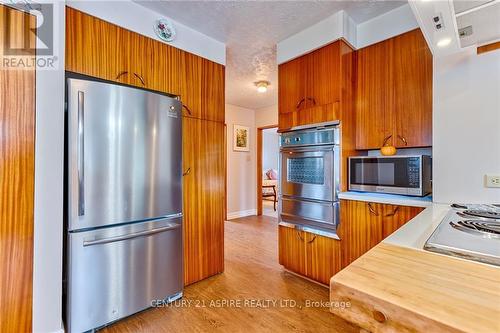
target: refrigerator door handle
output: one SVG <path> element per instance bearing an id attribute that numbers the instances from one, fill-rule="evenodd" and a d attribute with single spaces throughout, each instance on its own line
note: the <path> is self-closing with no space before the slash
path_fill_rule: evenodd
<path id="1" fill-rule="evenodd" d="M 84 247 L 89 246 L 109 243 L 126 240 L 139 237 L 143 237 L 159 233 L 170 230 L 176 229 L 181 227 L 181 224 L 175 224 L 173 223 L 169 225 L 164 227 L 143 231 L 119 236 L 100 239 L 89 241 L 84 241 L 83 244 Z"/>
<path id="2" fill-rule="evenodd" d="M 84 91 L 78 91 L 78 154 L 77 158 L 78 186 L 78 216 L 82 216 L 85 214 L 84 181 Z"/>

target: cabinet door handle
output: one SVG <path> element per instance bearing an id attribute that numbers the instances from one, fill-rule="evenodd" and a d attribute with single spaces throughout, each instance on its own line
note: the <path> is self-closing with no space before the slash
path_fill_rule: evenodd
<path id="1" fill-rule="evenodd" d="M 314 98 L 312 97 L 307 97 L 307 101 L 308 100 L 312 101 L 315 106 L 316 104 L 316 102 Z"/>
<path id="2" fill-rule="evenodd" d="M 408 144 L 408 143 L 405 137 L 400 135 L 398 135 L 398 137 L 404 144 L 406 147 Z"/>
<path id="3" fill-rule="evenodd" d="M 297 103 L 296 108 L 297 109 L 299 109 L 301 105 L 305 100 L 305 98 L 303 98 Z"/>
<path id="4" fill-rule="evenodd" d="M 304 238 L 301 236 L 299 231 L 296 231 L 296 236 L 302 241 L 304 241 Z"/>
<path id="5" fill-rule="evenodd" d="M 379 216 L 379 213 L 374 210 L 374 208 L 373 208 L 371 203 L 367 203 L 368 208 L 370 212 L 371 213 L 376 216 Z"/>
<path id="6" fill-rule="evenodd" d="M 182 175 L 185 176 L 189 175 L 191 171 L 191 170 L 190 166 L 185 172 L 184 171 Z"/>
<path id="7" fill-rule="evenodd" d="M 77 162 L 78 184 L 78 216 L 83 216 L 85 213 L 85 204 L 84 171 L 84 106 L 84 91 L 78 91 L 78 106 L 77 121 L 78 131 L 77 138 L 78 136 L 77 155 Z"/>
<path id="8" fill-rule="evenodd" d="M 385 217 L 389 217 L 393 216 L 398 212 L 399 208 L 399 206 L 398 206 L 392 211 L 394 212 L 385 215 Z"/>
<path id="9" fill-rule="evenodd" d="M 183 104 L 182 103 L 182 108 L 186 109 L 186 110 L 190 116 L 191 115 L 192 115 L 191 111 L 187 105 Z"/>
<path id="10" fill-rule="evenodd" d="M 115 80 L 117 80 L 122 76 L 128 74 L 128 71 L 123 71 L 121 72 L 116 76 Z"/>
<path id="11" fill-rule="evenodd" d="M 307 242 L 309 244 L 313 243 L 315 240 L 317 236 L 318 235 L 314 235 L 312 239 Z"/>
<path id="12" fill-rule="evenodd" d="M 390 138 L 393 136 L 391 135 L 389 135 L 384 138 L 382 146 L 385 146 Z"/>
<path id="13" fill-rule="evenodd" d="M 143 86 L 145 86 L 145 82 L 141 75 L 137 74 L 138 73 L 133 73 L 135 77 L 139 79 L 141 82 Z"/>

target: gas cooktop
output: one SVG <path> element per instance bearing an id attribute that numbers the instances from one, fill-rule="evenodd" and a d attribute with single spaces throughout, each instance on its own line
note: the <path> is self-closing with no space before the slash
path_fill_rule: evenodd
<path id="1" fill-rule="evenodd" d="M 424 247 L 426 250 L 490 264 L 500 266 L 500 205 L 458 205 L 454 204 L 450 212 L 445 217 L 427 241 Z"/>

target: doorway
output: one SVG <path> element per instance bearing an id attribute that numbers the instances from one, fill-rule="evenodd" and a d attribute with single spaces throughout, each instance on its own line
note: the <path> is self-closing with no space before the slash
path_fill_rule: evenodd
<path id="1" fill-rule="evenodd" d="M 257 215 L 265 215 L 278 218 L 278 195 L 279 191 L 278 176 L 279 144 L 279 134 L 277 131 L 277 125 L 272 125 L 257 128 Z"/>

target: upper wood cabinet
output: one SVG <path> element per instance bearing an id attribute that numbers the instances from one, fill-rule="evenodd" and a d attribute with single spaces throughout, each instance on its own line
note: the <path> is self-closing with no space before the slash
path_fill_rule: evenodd
<path id="1" fill-rule="evenodd" d="M 184 107 L 183 114 L 190 117 L 221 122 L 225 121 L 225 70 L 224 66 L 150 38 L 140 35 L 71 8 L 66 7 L 66 70 L 95 77 L 176 95 L 180 95 Z"/>
<path id="2" fill-rule="evenodd" d="M 392 61 L 394 68 L 393 76 L 394 88 L 393 98 L 394 102 L 394 109 L 393 134 L 396 147 L 411 147 L 432 146 L 432 88 L 433 64 L 432 55 L 422 34 L 419 28 L 394 38 L 393 55 Z"/>
<path id="3" fill-rule="evenodd" d="M 385 141 L 398 147 L 423 147 L 432 145 L 432 55 L 420 30 L 420 28 L 359 50 L 357 52 L 356 100 L 356 149 L 379 149 Z"/>
<path id="4" fill-rule="evenodd" d="M 381 147 L 385 138 L 388 138 L 388 143 L 392 144 L 392 126 L 387 126 L 387 124 L 392 124 L 392 116 L 391 107 L 393 95 L 391 61 L 393 43 L 391 40 L 361 49 L 357 51 L 357 69 L 356 92 L 356 148 L 360 149 L 377 148 Z"/>
<path id="5" fill-rule="evenodd" d="M 193 283 L 223 271 L 224 267 L 224 217 L 225 165 L 224 124 L 218 122 L 206 121 L 189 117 L 183 117 L 183 166 L 184 170 L 183 189 L 183 210 L 184 216 L 183 220 L 184 236 L 184 277 L 185 285 Z"/>
<path id="6" fill-rule="evenodd" d="M 353 50 L 343 41 L 339 40 L 303 56 L 279 65 L 278 72 L 279 79 L 278 92 L 279 116 L 279 130 L 285 130 L 294 126 L 337 120 L 341 117 L 338 112 L 342 98 L 343 89 L 352 89 L 352 83 L 351 79 L 352 65 L 351 59 Z"/>
<path id="7" fill-rule="evenodd" d="M 423 210 L 423 208 L 366 202 L 349 200 L 341 200 L 341 222 L 338 231 L 341 241 L 341 249 L 342 267 L 345 267 L 372 248 L 414 217 Z"/>

